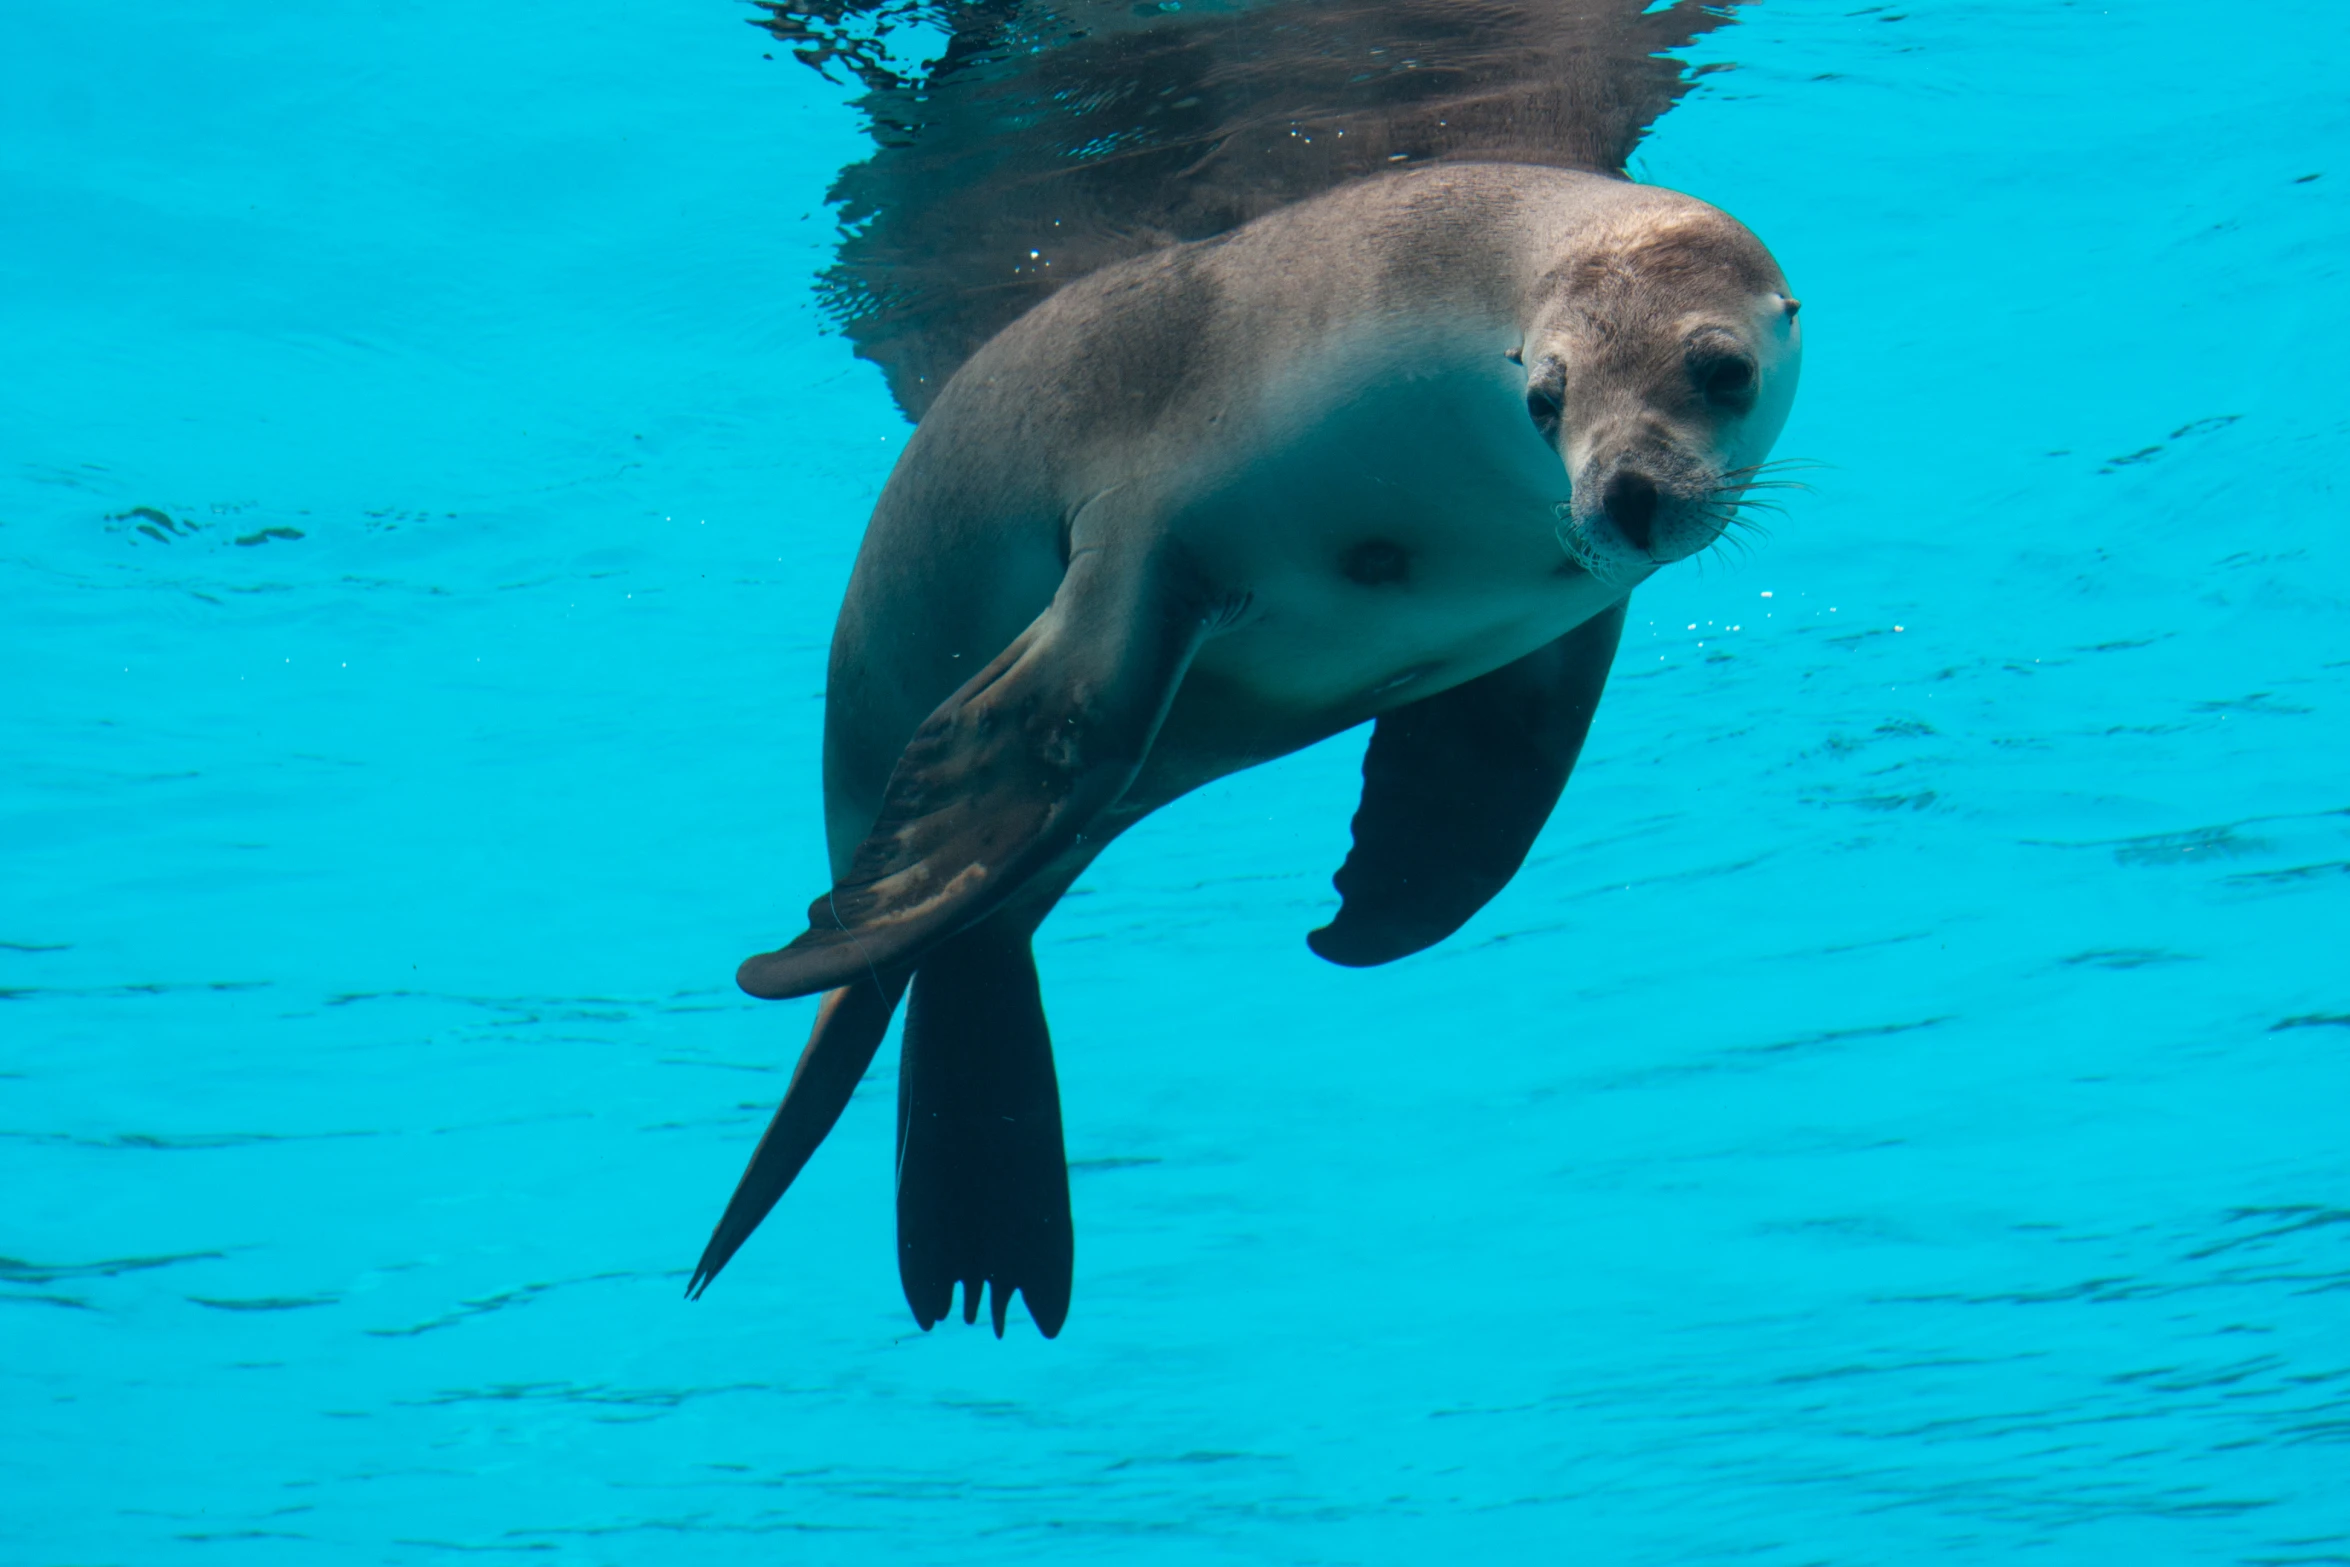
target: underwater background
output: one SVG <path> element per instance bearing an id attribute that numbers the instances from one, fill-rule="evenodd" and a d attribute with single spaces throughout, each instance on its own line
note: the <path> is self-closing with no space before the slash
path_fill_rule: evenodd
<path id="1" fill-rule="evenodd" d="M 1458 937 L 1392 969 L 1342 972 L 1310 956 L 1357 791 L 1360 733 L 1207 788 L 1127 834 L 1041 932 L 1079 1227 L 1075 1308 L 1063 1337 L 911 1323 L 894 1277 L 890 1051 L 790 1196 L 702 1302 L 681 1287 L 798 1054 L 814 1004 L 751 1002 L 730 980 L 826 884 L 816 771 L 825 643 L 865 515 L 909 429 L 810 293 L 837 237 L 826 186 L 871 147 L 849 98 L 719 1 L 252 5 L 20 5 L 0 65 L 0 1216 L 0 1560 L 12 1562 L 829 1562 L 2350 1563 L 2350 552 L 2338 476 L 2350 419 L 2350 101 L 2322 67 L 2345 43 L 2338 7 L 1773 0 L 1697 44 L 1711 71 L 1641 146 L 1632 173 L 1724 205 L 1771 245 L 1805 303 L 1805 382 L 1778 454 L 1821 463 L 1769 539 L 1643 586 L 1585 759 L 1524 873 Z"/>

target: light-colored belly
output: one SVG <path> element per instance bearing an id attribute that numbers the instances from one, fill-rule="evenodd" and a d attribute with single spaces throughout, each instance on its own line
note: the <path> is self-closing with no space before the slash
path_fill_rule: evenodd
<path id="1" fill-rule="evenodd" d="M 1193 666 L 1268 705 L 1297 711 L 1373 713 L 1430 695 L 1500 667 L 1556 639 L 1601 611 L 1621 595 L 1577 571 L 1570 579 L 1544 574 L 1455 584 L 1366 589 L 1327 569 L 1323 573 L 1291 572 L 1260 578 L 1250 614 L 1239 626 L 1205 644 Z"/>
<path id="2" fill-rule="evenodd" d="M 1368 714 L 1418 699 L 1499 667 L 1565 634 L 1622 595 L 1574 567 L 1558 542 L 1556 507 L 1569 497 L 1564 466 L 1524 418 L 1506 380 L 1478 374 L 1402 385 L 1350 404 L 1188 506 L 1176 526 L 1222 577 L 1248 584 L 1249 608 L 1201 649 L 1194 668 L 1267 705 L 1294 711 Z"/>

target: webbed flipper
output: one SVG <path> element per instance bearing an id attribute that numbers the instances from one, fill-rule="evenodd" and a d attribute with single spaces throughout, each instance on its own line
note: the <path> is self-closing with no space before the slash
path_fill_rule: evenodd
<path id="1" fill-rule="evenodd" d="M 965 1321 L 973 1321 L 986 1293 L 996 1334 L 1003 1335 L 1010 1296 L 1019 1292 L 1043 1336 L 1055 1337 L 1067 1316 L 1072 1292 L 1073 1235 L 1056 1074 L 1027 934 L 982 926 L 930 949 L 915 977 L 903 1037 L 898 1101 L 897 1210 L 899 1266 L 906 1299 L 925 1331 L 951 1311 L 957 1283 L 963 1286 Z"/>
<path id="2" fill-rule="evenodd" d="M 765 1218 L 839 1119 L 878 1048 L 910 977 L 902 971 L 879 979 L 864 977 L 827 995 L 780 1106 L 752 1156 L 695 1269 L 686 1293 L 697 1298 Z"/>
<path id="3" fill-rule="evenodd" d="M 1212 615 L 1180 559 L 1149 541 L 1075 553 L 1052 605 L 997 658 L 939 707 L 914 735 L 890 777 L 878 818 L 834 889 L 809 907 L 810 928 L 787 947 L 746 960 L 737 981 L 751 995 L 773 999 L 804 995 L 913 966 L 925 950 L 1001 908 L 1026 882 L 1076 843 L 1086 826 L 1121 796 L 1141 764 Z"/>
<path id="4" fill-rule="evenodd" d="M 1480 678 L 1380 716 L 1365 755 L 1362 801 L 1352 823 L 1354 846 L 1333 880 L 1344 901 L 1335 919 L 1306 938 L 1316 954 L 1344 966 L 1374 966 L 1420 951 L 1456 931 L 1505 885 L 1519 868 L 1564 787 L 1589 729 L 1623 626 L 1626 606 L 1620 602 L 1557 641 Z"/>

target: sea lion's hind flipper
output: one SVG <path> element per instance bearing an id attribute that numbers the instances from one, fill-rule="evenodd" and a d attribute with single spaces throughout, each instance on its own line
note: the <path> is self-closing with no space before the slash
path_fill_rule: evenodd
<path id="1" fill-rule="evenodd" d="M 957 1283 L 963 1285 L 965 1321 L 975 1321 L 984 1287 L 999 1338 L 1012 1293 L 1020 1292 L 1036 1325 L 1048 1339 L 1060 1331 L 1072 1296 L 1073 1240 L 1056 1075 L 1026 931 L 1004 934 L 984 926 L 944 942 L 926 956 L 915 978 L 903 1038 L 899 1090 L 897 1212 L 900 1279 L 916 1320 L 926 1330 L 951 1312 Z"/>
<path id="2" fill-rule="evenodd" d="M 701 1294 L 778 1201 L 838 1119 L 873 1058 L 908 980 L 903 972 L 876 980 L 869 975 L 826 996 L 783 1100 L 745 1170 L 696 1267 L 687 1291 L 689 1298 Z"/>
<path id="3" fill-rule="evenodd" d="M 1354 845 L 1334 881 L 1344 901 L 1333 922 L 1307 936 L 1315 953 L 1342 966 L 1373 966 L 1425 949 L 1457 930 L 1513 877 L 1559 797 L 1589 729 L 1622 628 L 1626 606 L 1620 603 L 1552 644 L 1471 682 L 1385 714 L 1378 720 L 1364 760 L 1364 791 L 1352 825 Z"/>
<path id="4" fill-rule="evenodd" d="M 748 993 L 770 999 L 809 994 L 914 964 L 924 950 L 992 913 L 1078 839 L 1086 825 L 1122 795 L 1144 757 L 1196 647 L 1213 620 L 1198 586 L 1168 549 L 1082 548 L 1073 558 L 1052 604 L 1013 644 L 937 709 L 915 734 L 893 771 L 876 821 L 838 884 L 809 908 L 810 928 L 787 947 L 746 960 L 737 981 Z"/>

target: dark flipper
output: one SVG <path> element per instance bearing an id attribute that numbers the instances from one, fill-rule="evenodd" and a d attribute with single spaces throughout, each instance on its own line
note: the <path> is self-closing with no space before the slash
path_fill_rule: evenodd
<path id="1" fill-rule="evenodd" d="M 1315 953 L 1342 966 L 1372 966 L 1422 950 L 1456 931 L 1513 877 L 1555 804 L 1588 732 L 1622 629 L 1626 607 L 1620 603 L 1564 637 L 1493 673 L 1380 717 L 1365 756 L 1363 798 L 1352 823 L 1354 846 L 1334 880 L 1344 902 L 1334 921 L 1307 936 Z"/>
<path id="2" fill-rule="evenodd" d="M 926 955 L 915 977 L 904 1034 L 899 1093 L 897 1200 L 900 1273 L 907 1300 L 925 1331 L 951 1311 L 956 1283 L 964 1285 L 965 1321 L 975 1321 L 982 1284 L 988 1284 L 994 1329 L 1002 1337 L 1010 1295 L 1019 1290 L 1038 1328 L 1050 1339 L 1062 1328 L 1072 1293 L 1073 1239 L 1056 1078 L 1034 965 L 1025 931 L 1009 936 L 983 928 L 945 942 Z"/>
<path id="3" fill-rule="evenodd" d="M 752 1157 L 689 1282 L 688 1297 L 698 1296 L 763 1220 L 831 1130 L 873 1058 L 908 980 L 901 972 L 878 981 L 869 976 L 827 995 L 782 1103 Z"/>
<path id="4" fill-rule="evenodd" d="M 738 984 L 755 996 L 778 999 L 832 989 L 867 973 L 912 966 L 924 950 L 1000 908 L 1022 885 L 1077 841 L 1085 826 L 1124 791 L 1143 759 L 1207 624 L 1200 592 L 1164 551 L 1150 558 L 1097 548 L 1081 551 L 1072 561 L 1051 607 L 986 668 L 937 709 L 911 740 L 891 776 L 877 820 L 833 891 L 810 906 L 810 929 L 782 950 L 753 957 L 740 966 Z"/>

